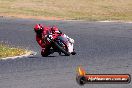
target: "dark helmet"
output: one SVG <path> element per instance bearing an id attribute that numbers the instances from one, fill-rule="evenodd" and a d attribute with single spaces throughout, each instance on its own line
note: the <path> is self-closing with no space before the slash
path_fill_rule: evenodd
<path id="1" fill-rule="evenodd" d="M 41 24 L 36 24 L 34 27 L 34 31 L 37 33 L 35 34 L 39 34 L 38 35 L 42 33 L 43 28 Z"/>

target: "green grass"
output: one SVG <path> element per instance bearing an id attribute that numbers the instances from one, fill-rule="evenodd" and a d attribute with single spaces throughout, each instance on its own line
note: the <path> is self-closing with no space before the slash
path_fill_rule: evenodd
<path id="1" fill-rule="evenodd" d="M 26 50 L 22 49 L 14 48 L 0 44 L 0 58 L 8 57 L 17 56 L 21 55 L 26 54 Z"/>
<path id="2" fill-rule="evenodd" d="M 52 17 L 68 19 L 81 20 L 119 20 L 132 21 L 132 1 L 130 0 L 0 0 L 0 15 L 9 16 L 21 17 L 26 18 L 26 17 L 35 18 L 39 17 L 44 19 L 48 17 Z"/>

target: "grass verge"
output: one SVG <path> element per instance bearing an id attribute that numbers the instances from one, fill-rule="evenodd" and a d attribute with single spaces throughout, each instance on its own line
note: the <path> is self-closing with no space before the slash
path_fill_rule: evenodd
<path id="1" fill-rule="evenodd" d="M 3 16 L 12 16 L 24 18 L 37 18 L 46 19 L 46 18 L 50 19 L 54 19 L 58 18 L 74 20 L 87 20 L 91 21 L 106 20 L 119 20 L 132 21 L 132 1 L 130 0 L 0 0 L 0 15 Z"/>
<path id="2" fill-rule="evenodd" d="M 27 50 L 16 48 L 8 47 L 10 46 L 0 44 L 0 58 L 10 57 L 17 56 L 21 55 L 26 54 Z"/>

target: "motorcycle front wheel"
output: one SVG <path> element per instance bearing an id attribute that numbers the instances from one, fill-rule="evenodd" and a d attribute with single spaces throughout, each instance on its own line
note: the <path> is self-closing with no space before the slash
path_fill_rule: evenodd
<path id="1" fill-rule="evenodd" d="M 70 52 L 68 52 L 68 49 L 65 44 L 65 49 L 62 47 L 56 42 L 54 42 L 55 46 L 63 53 L 67 56 L 70 56 Z"/>

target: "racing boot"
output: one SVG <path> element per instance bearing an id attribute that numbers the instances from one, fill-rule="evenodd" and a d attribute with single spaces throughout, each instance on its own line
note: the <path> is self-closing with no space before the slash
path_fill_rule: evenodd
<path id="1" fill-rule="evenodd" d="M 49 55 L 54 53 L 54 50 L 52 49 L 48 50 L 50 51 L 42 49 L 41 54 L 43 57 L 47 57 Z"/>

